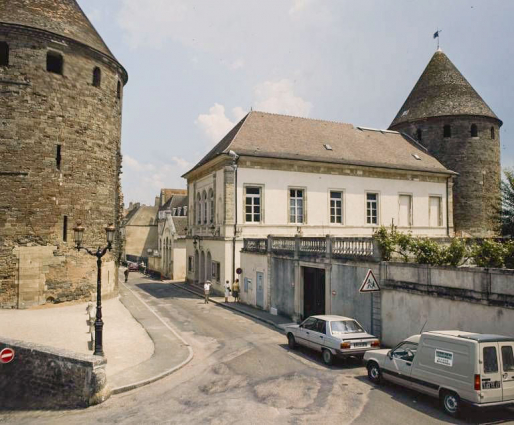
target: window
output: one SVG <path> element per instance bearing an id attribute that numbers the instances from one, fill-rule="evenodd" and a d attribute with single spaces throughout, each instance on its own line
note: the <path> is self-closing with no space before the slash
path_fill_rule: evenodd
<path id="1" fill-rule="evenodd" d="M 208 220 L 207 215 L 208 214 L 207 207 L 207 195 L 206 191 L 203 191 L 202 197 L 203 201 L 202 206 L 202 222 L 206 225 Z"/>
<path id="2" fill-rule="evenodd" d="M 56 148 L 56 166 L 59 171 L 61 168 L 61 158 L 62 160 L 61 153 L 61 145 L 57 145 Z"/>
<path id="3" fill-rule="evenodd" d="M 63 59 L 62 55 L 56 52 L 49 51 L 47 54 L 47 71 L 61 75 L 63 74 Z"/>
<path id="4" fill-rule="evenodd" d="M 309 330 L 315 330 L 316 326 L 316 318 L 311 317 L 307 319 L 301 324 L 301 328 L 302 327 Z"/>
<path id="5" fill-rule="evenodd" d="M 68 218 L 69 217 L 65 216 L 63 218 L 63 235 L 62 237 L 64 242 L 67 242 L 67 232 L 68 222 Z"/>
<path id="6" fill-rule="evenodd" d="M 325 320 L 317 319 L 316 326 L 316 331 L 323 334 L 326 334 L 326 322 Z"/>
<path id="7" fill-rule="evenodd" d="M 290 208 L 290 220 L 289 218 L 290 223 L 304 223 L 304 191 L 301 189 L 290 189 L 290 200 L 289 204 Z"/>
<path id="8" fill-rule="evenodd" d="M 194 270 L 194 258 L 193 256 L 189 256 L 188 259 L 188 270 L 189 272 L 193 272 Z"/>
<path id="9" fill-rule="evenodd" d="M 494 140 L 495 138 L 495 128 L 493 127 L 491 127 L 490 131 L 491 135 L 491 139 Z"/>
<path id="10" fill-rule="evenodd" d="M 418 128 L 416 133 L 417 137 L 418 142 L 419 141 L 422 141 L 422 130 Z"/>
<path id="11" fill-rule="evenodd" d="M 93 79 L 92 83 L 94 87 L 100 87 L 101 83 L 101 72 L 100 68 L 96 67 L 95 67 L 93 71 Z"/>
<path id="12" fill-rule="evenodd" d="M 429 227 L 438 227 L 443 225 L 442 221 L 441 206 L 441 197 L 435 196 L 429 196 Z"/>
<path id="13" fill-rule="evenodd" d="M 392 352 L 392 356 L 395 358 L 400 359 L 406 361 L 412 361 L 416 353 L 418 346 L 417 344 L 409 342 L 408 342 L 401 344 L 399 347 L 395 348 Z"/>
<path id="14" fill-rule="evenodd" d="M 5 42 L 0 42 L 0 66 L 8 66 L 9 64 L 9 45 Z"/>
<path id="15" fill-rule="evenodd" d="M 121 83 L 119 80 L 117 83 L 117 99 L 121 100 L 121 96 L 122 88 Z"/>
<path id="16" fill-rule="evenodd" d="M 202 206 L 201 200 L 201 196 L 199 192 L 197 195 L 196 216 L 196 220 L 197 224 L 201 224 L 201 204 Z"/>
<path id="17" fill-rule="evenodd" d="M 352 320 L 340 320 L 336 321 L 331 321 L 330 324 L 332 334 L 338 333 L 336 334 L 347 333 L 361 333 L 366 332 L 362 328 L 356 321 Z"/>
<path id="18" fill-rule="evenodd" d="M 472 124 L 471 127 L 470 131 L 471 135 L 471 137 L 478 137 L 478 129 L 476 124 Z"/>
<path id="19" fill-rule="evenodd" d="M 496 348 L 494 347 L 484 347 L 483 350 L 483 355 L 484 373 L 494 373 L 498 372 L 498 361 L 497 357 Z"/>
<path id="20" fill-rule="evenodd" d="M 506 372 L 514 372 L 514 360 L 513 347 L 511 346 L 502 346 L 501 349 L 502 355 L 503 371 Z"/>
<path id="21" fill-rule="evenodd" d="M 378 193 L 366 193 L 366 210 L 367 224 L 378 224 Z"/>
<path id="22" fill-rule="evenodd" d="M 402 227 L 408 227 L 412 225 L 412 195 L 399 195 L 399 216 L 398 225 Z"/>
<path id="23" fill-rule="evenodd" d="M 443 130 L 443 137 L 446 138 L 451 138 L 451 126 L 449 125 L 444 125 Z"/>
<path id="24" fill-rule="evenodd" d="M 259 223 L 261 220 L 261 187 L 245 187 L 245 221 Z"/>
<path id="25" fill-rule="evenodd" d="M 215 261 L 213 261 L 212 264 L 212 276 L 213 280 L 220 281 L 220 263 Z"/>
<path id="26" fill-rule="evenodd" d="M 343 192 L 339 191 L 330 191 L 330 223 L 343 224 L 342 208 L 343 196 Z"/>
<path id="27" fill-rule="evenodd" d="M 214 196 L 213 191 L 211 188 L 209 191 L 209 221 L 211 224 L 214 223 Z"/>
<path id="28" fill-rule="evenodd" d="M 183 215 L 186 216 L 187 216 L 187 212 L 188 208 L 189 207 L 185 206 L 183 208 Z"/>

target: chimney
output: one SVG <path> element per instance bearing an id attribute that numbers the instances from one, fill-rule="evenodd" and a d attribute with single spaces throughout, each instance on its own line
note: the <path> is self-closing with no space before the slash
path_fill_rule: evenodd
<path id="1" fill-rule="evenodd" d="M 157 196 L 155 198 L 155 204 L 153 204 L 157 207 L 161 206 L 160 205 L 160 198 L 161 197 Z"/>

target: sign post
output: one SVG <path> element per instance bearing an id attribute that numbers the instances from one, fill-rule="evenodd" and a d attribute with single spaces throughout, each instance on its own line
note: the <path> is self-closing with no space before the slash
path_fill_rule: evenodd
<path id="1" fill-rule="evenodd" d="M 4 364 L 10 363 L 14 358 L 15 357 L 15 353 L 13 349 L 11 348 L 5 348 L 1 351 L 0 352 L 0 362 Z"/>
<path id="2" fill-rule="evenodd" d="M 361 293 L 371 293 L 371 333 L 374 334 L 374 292 L 380 292 L 380 287 L 377 280 L 374 275 L 371 269 L 369 269 L 359 291 Z"/>

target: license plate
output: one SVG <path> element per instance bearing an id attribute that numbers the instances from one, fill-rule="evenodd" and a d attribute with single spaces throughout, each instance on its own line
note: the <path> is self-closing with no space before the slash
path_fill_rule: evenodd
<path id="1" fill-rule="evenodd" d="M 367 345 L 367 343 L 363 342 L 359 342 L 361 343 L 354 343 L 354 347 L 366 347 Z"/>
<path id="2" fill-rule="evenodd" d="M 496 389 L 501 388 L 501 384 L 500 381 L 483 381 L 482 384 L 482 389 Z"/>

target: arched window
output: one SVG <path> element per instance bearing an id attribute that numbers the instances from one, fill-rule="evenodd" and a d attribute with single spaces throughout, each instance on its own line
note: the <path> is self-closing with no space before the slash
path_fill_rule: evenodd
<path id="1" fill-rule="evenodd" d="M 9 64 L 9 45 L 5 42 L 0 42 L 0 66 L 8 66 Z"/>
<path id="2" fill-rule="evenodd" d="M 121 94 L 122 88 L 121 83 L 118 79 L 117 86 L 117 99 L 121 99 Z"/>
<path id="3" fill-rule="evenodd" d="M 444 125 L 443 130 L 443 137 L 447 138 L 451 138 L 452 134 L 451 133 L 451 126 L 449 125 Z"/>
<path id="4" fill-rule="evenodd" d="M 478 137 L 478 129 L 476 124 L 472 124 L 471 127 L 470 133 L 471 131 L 471 137 Z"/>
<path id="5" fill-rule="evenodd" d="M 101 72 L 100 68 L 96 67 L 95 67 L 93 71 L 93 79 L 92 83 L 94 87 L 100 87 L 101 83 Z"/>
<path id="6" fill-rule="evenodd" d="M 417 139 L 418 141 L 422 141 L 422 130 L 419 128 L 418 128 L 416 133 L 417 137 Z"/>
<path id="7" fill-rule="evenodd" d="M 47 71 L 61 75 L 63 74 L 63 56 L 59 53 L 51 51 L 50 50 L 47 54 Z"/>
<path id="8" fill-rule="evenodd" d="M 206 191 L 203 191 L 202 198 L 203 196 L 203 218 L 202 222 L 206 225 L 208 220 L 207 215 L 207 195 Z"/>
<path id="9" fill-rule="evenodd" d="M 492 139 L 494 140 L 495 138 L 495 128 L 493 127 L 492 126 L 490 130 L 491 138 Z"/>
<path id="10" fill-rule="evenodd" d="M 213 191 L 211 188 L 209 191 L 209 221 L 210 223 L 214 223 L 214 196 Z"/>
<path id="11" fill-rule="evenodd" d="M 197 195 L 196 215 L 196 220 L 197 224 L 201 224 L 201 207 L 202 203 L 201 200 L 201 196 L 199 192 Z"/>

